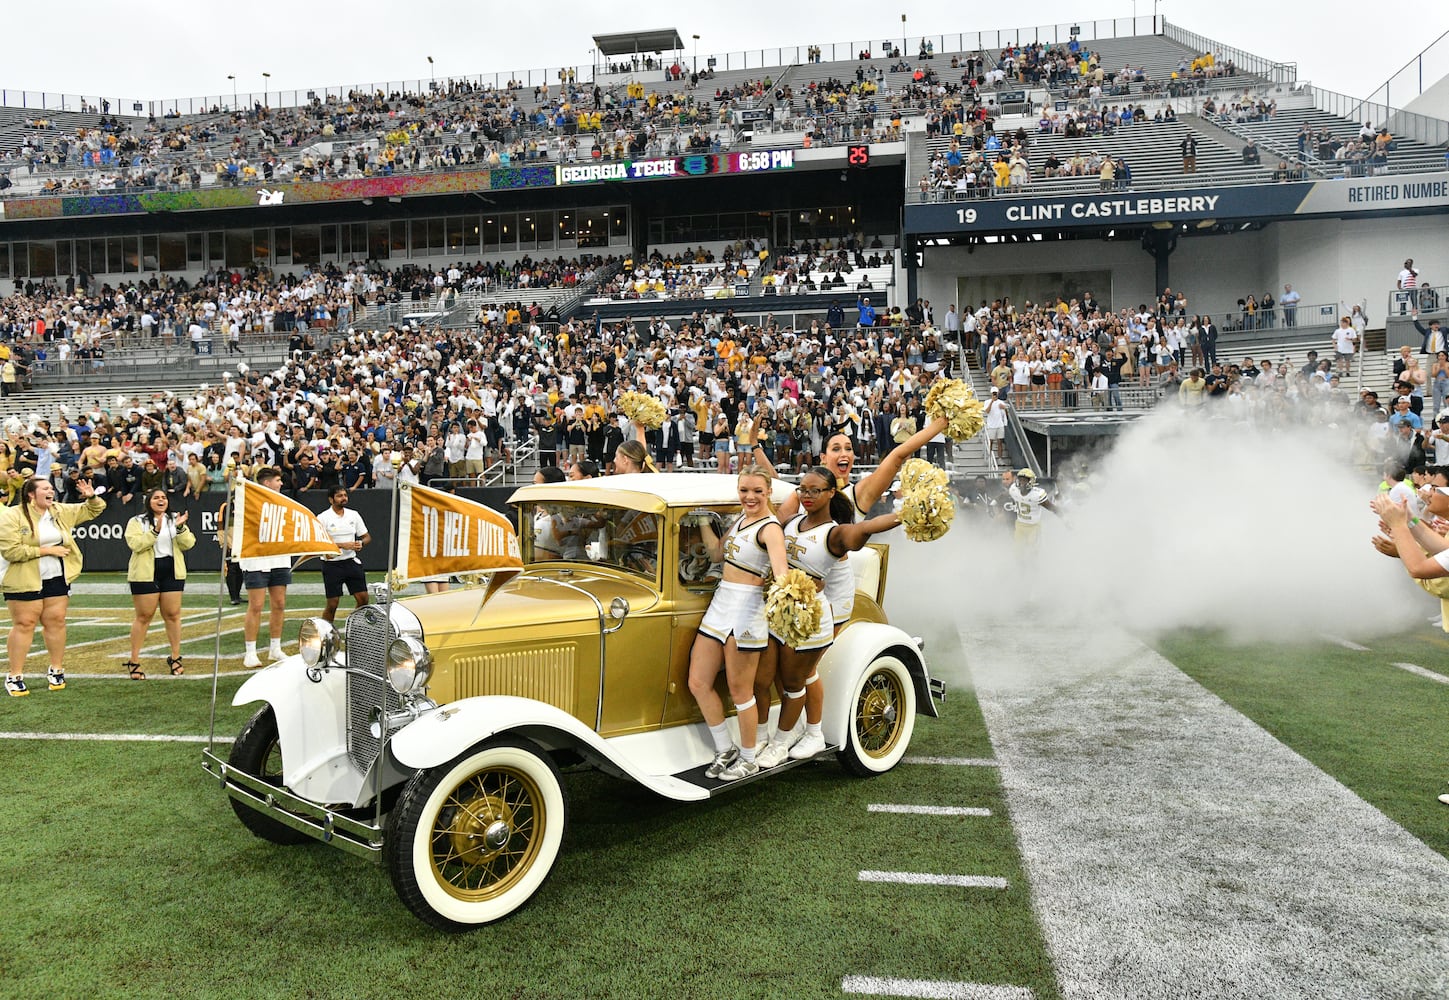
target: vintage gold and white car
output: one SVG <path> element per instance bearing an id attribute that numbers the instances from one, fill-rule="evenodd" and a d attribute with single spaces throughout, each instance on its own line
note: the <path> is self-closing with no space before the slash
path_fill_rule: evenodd
<path id="1" fill-rule="evenodd" d="M 619 476 L 595 481 L 520 487 L 511 497 L 526 568 L 505 582 L 375 603 L 352 612 L 340 635 L 319 619 L 303 622 L 299 653 L 252 675 L 238 690 L 233 704 L 261 704 L 226 756 L 207 750 L 203 766 L 222 784 L 243 824 L 257 836 L 284 845 L 314 838 L 385 863 L 400 898 L 421 920 L 458 931 L 502 919 L 527 902 L 542 887 L 558 856 L 566 819 L 566 797 L 559 767 L 584 762 L 672 799 L 698 801 L 789 770 L 795 762 L 728 785 L 703 776 L 714 752 L 687 683 L 689 647 L 721 573 L 702 545 L 700 525 L 721 523 L 739 510 L 734 476 L 678 473 Z M 851 556 L 858 590 L 853 618 L 819 664 L 827 695 L 823 725 L 828 747 L 854 775 L 873 775 L 893 768 L 906 752 L 918 712 L 934 717 L 945 688 L 930 677 L 920 642 L 887 623 L 881 608 L 887 569 L 886 546 L 872 546 Z M 777 500 L 791 488 L 777 483 Z"/>

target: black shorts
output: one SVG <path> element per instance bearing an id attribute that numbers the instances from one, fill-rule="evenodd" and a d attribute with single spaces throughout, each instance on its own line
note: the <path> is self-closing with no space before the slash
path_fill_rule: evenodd
<path id="1" fill-rule="evenodd" d="M 154 580 L 150 582 L 129 582 L 131 595 L 146 595 L 184 591 L 185 584 L 184 579 L 177 580 L 174 575 L 174 557 L 162 557 L 155 560 Z"/>
<path id="2" fill-rule="evenodd" d="M 40 591 L 28 592 L 5 592 L 5 601 L 18 601 L 23 602 L 40 601 L 48 598 L 69 596 L 70 587 L 65 578 L 61 576 L 42 580 L 42 585 Z"/>
<path id="3" fill-rule="evenodd" d="M 358 560 L 349 558 L 330 562 L 324 560 L 321 567 L 326 598 L 337 598 L 345 594 L 353 595 L 366 592 L 368 586 L 363 568 Z"/>
<path id="4" fill-rule="evenodd" d="M 266 590 L 272 587 L 282 587 L 289 586 L 292 581 L 292 571 L 290 567 L 282 567 L 269 570 L 253 571 L 243 571 L 243 577 L 244 585 L 247 590 Z"/>

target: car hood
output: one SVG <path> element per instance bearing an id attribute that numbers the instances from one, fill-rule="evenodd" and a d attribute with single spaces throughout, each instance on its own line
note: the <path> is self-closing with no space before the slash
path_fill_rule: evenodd
<path id="1" fill-rule="evenodd" d="M 417 618 L 426 637 L 464 630 L 585 621 L 598 622 L 600 605 L 606 615 L 614 597 L 622 597 L 629 602 L 631 614 L 651 609 L 658 601 L 658 595 L 651 585 L 620 574 L 577 569 L 529 569 L 502 584 L 491 594 L 482 586 L 405 598 L 399 602 Z"/>

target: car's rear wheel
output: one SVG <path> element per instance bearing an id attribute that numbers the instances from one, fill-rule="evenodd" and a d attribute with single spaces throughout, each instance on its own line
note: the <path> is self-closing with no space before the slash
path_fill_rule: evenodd
<path id="1" fill-rule="evenodd" d="M 905 664 L 895 656 L 883 655 L 876 658 L 858 678 L 851 700 L 851 718 L 844 747 L 837 754 L 844 767 L 857 776 L 872 776 L 892 769 L 906 753 L 914 727 L 916 714 L 916 694 L 913 680 Z"/>
<path id="2" fill-rule="evenodd" d="M 279 787 L 283 786 L 283 765 L 277 725 L 273 709 L 268 705 L 259 710 L 249 721 L 234 741 L 228 759 L 229 766 Z M 280 845 L 292 845 L 304 843 L 311 839 L 305 834 L 273 819 L 232 797 L 229 802 L 238 818 L 255 836 Z"/>
<path id="3" fill-rule="evenodd" d="M 558 856 L 566 820 L 566 798 L 556 767 L 540 749 L 524 740 L 497 740 L 471 749 L 449 763 L 417 774 L 407 783 L 396 806 L 385 849 L 390 876 L 403 903 L 422 920 L 445 931 L 465 930 L 505 918 L 527 903 L 544 884 Z"/>

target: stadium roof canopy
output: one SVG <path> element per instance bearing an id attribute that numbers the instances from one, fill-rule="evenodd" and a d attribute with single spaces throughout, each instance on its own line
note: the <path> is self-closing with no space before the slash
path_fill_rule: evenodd
<path id="1" fill-rule="evenodd" d="M 683 40 L 675 28 L 619 33 L 593 36 L 593 40 L 601 56 L 606 57 L 646 52 L 660 52 L 683 49 Z"/>

